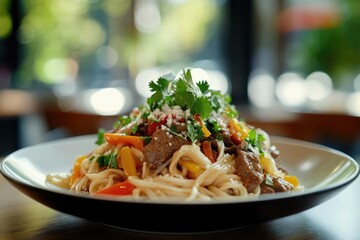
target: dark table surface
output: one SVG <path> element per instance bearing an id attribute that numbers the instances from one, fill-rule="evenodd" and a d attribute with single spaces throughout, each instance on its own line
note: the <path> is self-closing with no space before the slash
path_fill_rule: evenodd
<path id="1" fill-rule="evenodd" d="M 246 226 L 235 230 L 211 233 L 172 235 L 136 232 L 117 229 L 59 212 L 45 206 L 33 200 L 16 189 L 0 174 L 0 240 L 15 239 L 134 239 L 202 239 L 206 240 L 217 239 L 290 239 L 360 239 L 360 178 L 358 178 L 346 188 L 334 197 L 317 206 L 300 213 L 263 223 Z"/>

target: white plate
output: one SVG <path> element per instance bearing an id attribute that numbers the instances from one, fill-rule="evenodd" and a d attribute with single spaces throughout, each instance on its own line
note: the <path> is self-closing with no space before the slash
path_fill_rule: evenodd
<path id="1" fill-rule="evenodd" d="M 235 228 L 249 224 L 257 223 L 298 213 L 318 205 L 334 196 L 355 180 L 359 173 L 359 167 L 355 160 L 343 153 L 317 144 L 281 137 L 272 136 L 272 142 L 280 151 L 281 164 L 290 173 L 298 177 L 306 190 L 295 193 L 281 193 L 262 195 L 258 199 L 202 203 L 186 202 L 151 202 L 116 200 L 102 197 L 94 197 L 78 194 L 49 185 L 45 180 L 47 173 L 69 173 L 77 156 L 89 152 L 95 148 L 96 135 L 89 135 L 85 136 L 74 137 L 36 145 L 19 150 L 9 155 L 1 162 L 0 170 L 6 179 L 18 189 L 29 196 L 45 205 L 62 212 L 101 223 L 121 228 L 143 231 L 164 232 L 200 232 L 215 231 Z"/>

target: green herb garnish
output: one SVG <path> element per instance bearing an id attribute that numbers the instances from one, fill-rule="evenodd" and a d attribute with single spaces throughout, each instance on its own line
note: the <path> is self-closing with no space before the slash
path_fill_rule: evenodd
<path id="1" fill-rule="evenodd" d="M 149 106 L 151 111 L 160 108 L 166 104 L 170 107 L 179 106 L 184 110 L 189 109 L 191 114 L 199 114 L 202 119 L 208 118 L 213 110 L 217 111 L 220 109 L 224 109 L 232 115 L 235 115 L 236 110 L 229 102 L 229 96 L 225 94 L 221 94 L 219 91 L 211 90 L 207 81 L 200 81 L 195 84 L 193 81 L 189 68 L 187 71 L 183 70 L 182 76 L 177 79 L 168 79 L 164 76 L 159 78 L 156 82 L 152 81 L 149 83 L 150 91 L 154 93 L 146 100 Z"/>
<path id="2" fill-rule="evenodd" d="M 189 138 L 192 142 L 196 142 L 196 140 L 200 140 L 204 138 L 204 135 L 201 129 L 201 126 L 199 125 L 194 121 L 192 123 L 188 124 L 187 125 L 187 133 L 186 133 Z"/>
<path id="3" fill-rule="evenodd" d="M 125 116 L 119 116 L 117 120 L 113 125 L 114 128 L 126 126 L 128 124 L 132 122 L 132 118 L 128 116 L 124 115 Z"/>
<path id="4" fill-rule="evenodd" d="M 98 145 L 100 145 L 104 143 L 105 143 L 104 132 L 105 134 L 106 130 L 102 128 L 101 128 L 99 129 L 98 130 L 97 135 L 97 139 L 95 143 Z"/>
<path id="5" fill-rule="evenodd" d="M 253 147 L 258 149 L 261 157 L 264 156 L 264 152 L 262 146 L 262 145 L 265 140 L 265 138 L 263 134 L 259 134 L 255 129 L 251 129 L 248 136 L 245 140 L 246 141 Z"/>
<path id="6" fill-rule="evenodd" d="M 102 155 L 99 156 L 96 160 L 100 168 L 104 167 L 109 168 L 117 168 L 117 159 L 116 161 L 117 154 L 113 152 L 110 153 Z"/>

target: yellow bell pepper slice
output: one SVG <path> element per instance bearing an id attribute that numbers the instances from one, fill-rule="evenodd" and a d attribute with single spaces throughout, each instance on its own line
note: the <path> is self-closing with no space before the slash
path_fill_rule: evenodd
<path id="1" fill-rule="evenodd" d="M 204 137 L 208 137 L 212 134 L 211 133 L 207 128 L 201 118 L 199 114 L 194 114 L 194 117 L 197 122 L 198 122 L 201 127 L 201 129 L 204 135 Z"/>
<path id="2" fill-rule="evenodd" d="M 230 131 L 232 134 L 236 134 L 238 133 L 240 134 L 239 138 L 242 140 L 246 139 L 249 135 L 249 129 L 241 122 L 240 122 L 235 118 L 230 118 L 229 121 L 229 127 Z"/>
<path id="3" fill-rule="evenodd" d="M 136 166 L 134 157 L 133 156 L 130 147 L 126 146 L 124 146 L 120 151 L 120 157 L 121 165 L 128 177 L 129 176 L 136 176 L 137 174 Z"/>
<path id="4" fill-rule="evenodd" d="M 200 175 L 203 171 L 203 170 L 200 165 L 190 160 L 188 160 L 182 159 L 178 161 L 179 165 L 185 168 L 190 172 L 192 177 L 195 178 Z"/>
<path id="5" fill-rule="evenodd" d="M 85 155 L 77 158 L 74 164 L 72 172 L 70 179 L 69 185 L 71 186 L 75 181 L 78 178 L 82 177 L 84 175 L 81 171 L 81 164 L 86 158 L 86 156 Z"/>
<path id="6" fill-rule="evenodd" d="M 290 175 L 286 175 L 285 177 L 284 175 L 284 180 L 293 185 L 294 187 L 295 188 L 299 186 L 300 185 L 300 181 L 299 180 L 296 176 Z"/>
<path id="7" fill-rule="evenodd" d="M 260 158 L 260 164 L 263 169 L 269 174 L 274 177 L 282 177 L 283 175 L 283 173 L 276 167 L 276 163 L 275 162 L 272 158 L 264 156 Z"/>

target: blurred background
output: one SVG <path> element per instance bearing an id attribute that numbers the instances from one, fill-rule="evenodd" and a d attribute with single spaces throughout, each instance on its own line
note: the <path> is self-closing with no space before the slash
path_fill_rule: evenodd
<path id="1" fill-rule="evenodd" d="M 193 68 L 193 78 L 208 80 L 213 88 L 229 93 L 240 112 L 240 117 L 272 134 L 316 142 L 338 149 L 356 158 L 360 156 L 360 26 L 360 2 L 356 0 L 281 0 L 267 1 L 195 0 L 25 0 L 0 0 L 0 157 L 20 148 L 46 141 L 79 135 L 96 133 L 100 127 L 110 129 L 117 116 L 126 113 L 133 107 L 144 102 L 149 93 L 147 83 L 168 72 L 178 72 L 187 67 Z"/>

